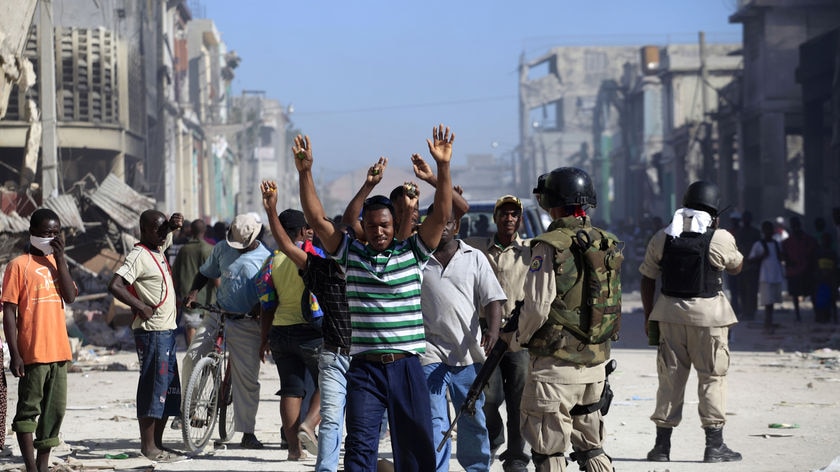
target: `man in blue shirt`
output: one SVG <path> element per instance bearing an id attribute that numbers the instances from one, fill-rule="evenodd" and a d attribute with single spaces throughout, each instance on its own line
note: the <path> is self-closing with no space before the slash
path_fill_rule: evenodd
<path id="1" fill-rule="evenodd" d="M 243 214 L 235 217 L 224 241 L 217 242 L 210 256 L 199 269 L 184 304 L 188 305 L 196 299 L 197 293 L 211 278 L 220 278 L 220 284 L 217 290 L 217 304 L 225 311 L 244 313 L 255 313 L 259 308 L 259 300 L 254 279 L 263 263 L 271 254 L 258 239 L 262 226 L 255 214 Z M 234 404 L 235 430 L 243 433 L 241 447 L 251 449 L 260 449 L 264 447 L 254 434 L 256 417 L 259 401 L 260 326 L 258 317 L 227 321 L 225 335 L 226 345 L 230 354 Z M 184 359 L 185 372 L 189 363 L 190 370 L 195 362 L 212 349 L 220 319 L 218 314 L 207 314 L 193 340 Z"/>

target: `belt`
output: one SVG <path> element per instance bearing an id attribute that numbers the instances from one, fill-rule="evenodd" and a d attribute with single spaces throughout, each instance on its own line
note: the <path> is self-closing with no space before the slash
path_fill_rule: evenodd
<path id="1" fill-rule="evenodd" d="M 376 354 L 363 354 L 355 356 L 352 358 L 374 363 L 389 364 L 399 360 L 413 356 L 413 354 L 403 353 L 380 353 Z"/>
<path id="2" fill-rule="evenodd" d="M 345 356 L 350 356 L 350 348 L 334 346 L 332 345 L 324 344 L 323 347 L 324 350 L 337 354 Z"/>

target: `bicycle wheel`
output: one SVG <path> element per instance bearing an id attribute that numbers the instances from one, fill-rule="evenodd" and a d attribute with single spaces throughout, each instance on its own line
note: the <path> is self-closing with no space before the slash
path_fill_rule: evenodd
<path id="1" fill-rule="evenodd" d="M 225 373 L 222 381 L 219 402 L 219 434 L 222 442 L 229 442 L 233 437 L 235 433 L 234 428 L 234 409 L 232 388 L 231 365 L 229 359 L 226 364 Z"/>
<path id="2" fill-rule="evenodd" d="M 182 417 L 182 431 L 185 447 L 190 451 L 196 451 L 207 445 L 215 424 L 218 401 L 218 396 L 220 377 L 217 372 L 218 366 L 218 360 L 210 357 L 204 357 L 196 365 L 186 387 Z"/>

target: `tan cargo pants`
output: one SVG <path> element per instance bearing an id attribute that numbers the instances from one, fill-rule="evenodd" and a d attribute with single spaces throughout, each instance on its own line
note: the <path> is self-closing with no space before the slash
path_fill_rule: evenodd
<path id="1" fill-rule="evenodd" d="M 659 381 L 656 400 L 656 407 L 651 419 L 657 426 L 673 428 L 681 423 L 686 383 L 693 364 L 698 376 L 698 411 L 702 427 L 722 427 L 726 420 L 726 376 L 730 363 L 727 327 L 699 327 L 660 322 L 660 341 L 657 358 L 657 369 Z"/>

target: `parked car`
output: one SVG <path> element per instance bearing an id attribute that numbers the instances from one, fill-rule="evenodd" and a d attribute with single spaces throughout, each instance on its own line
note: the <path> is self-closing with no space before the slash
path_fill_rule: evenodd
<path id="1" fill-rule="evenodd" d="M 469 201 L 470 208 L 467 214 L 462 217 L 458 239 L 464 239 L 476 237 L 485 237 L 495 234 L 497 229 L 493 217 L 495 201 Z M 521 238 L 531 238 L 543 233 L 550 223 L 550 218 L 532 199 L 522 199 L 523 205 L 523 218 L 519 231 Z M 425 209 L 421 212 L 425 216 Z"/>

